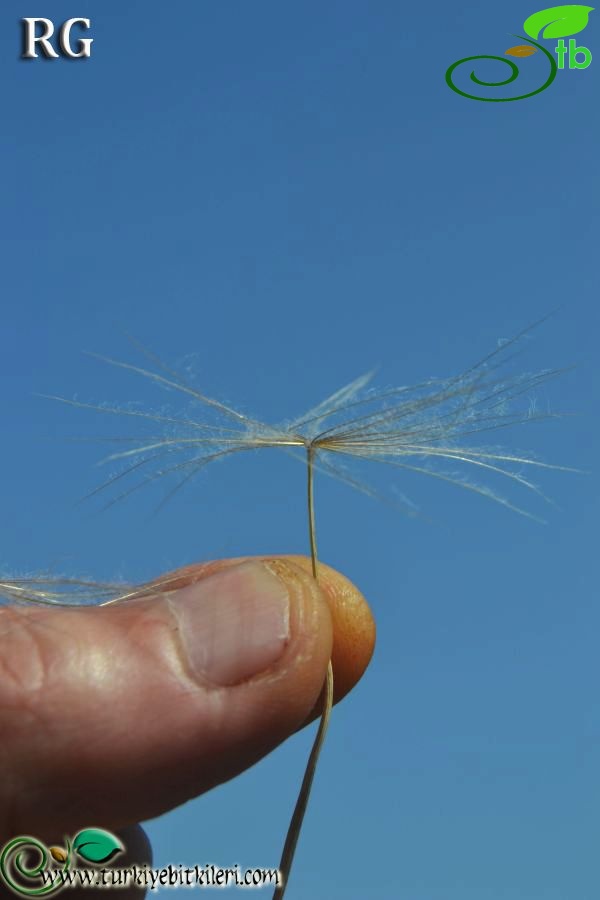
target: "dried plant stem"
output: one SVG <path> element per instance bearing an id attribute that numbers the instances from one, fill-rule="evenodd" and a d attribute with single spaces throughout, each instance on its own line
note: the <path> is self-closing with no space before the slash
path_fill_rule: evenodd
<path id="1" fill-rule="evenodd" d="M 333 672 L 331 659 L 328 664 L 320 722 L 306 767 L 302 783 L 287 833 L 279 867 L 283 881 L 275 890 L 272 900 L 280 900 L 284 897 L 295 852 L 307 806 L 318 761 L 326 736 L 333 704 Z M 307 448 L 307 491 L 309 534 L 312 569 L 313 577 L 318 581 L 318 564 L 314 504 L 314 448 L 308 443 Z"/>
<path id="2" fill-rule="evenodd" d="M 318 581 L 318 563 L 316 539 L 315 511 L 314 506 L 314 449 L 310 443 L 307 448 L 307 499 L 310 547 L 312 570 L 313 577 Z"/>

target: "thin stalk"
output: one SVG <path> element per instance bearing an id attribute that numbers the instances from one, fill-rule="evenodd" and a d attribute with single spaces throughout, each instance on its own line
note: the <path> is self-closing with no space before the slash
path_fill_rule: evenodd
<path id="1" fill-rule="evenodd" d="M 324 743 L 333 704 L 333 672 L 331 659 L 328 664 L 326 679 L 324 687 L 323 705 L 319 725 L 309 757 L 296 803 L 288 829 L 279 867 L 283 883 L 275 889 L 272 900 L 280 900 L 284 897 L 295 852 L 310 795 L 319 757 Z M 313 578 L 318 581 L 318 564 L 314 504 L 314 448 L 309 444 L 307 448 L 307 490 L 309 537 Z"/>
<path id="2" fill-rule="evenodd" d="M 307 498 L 308 514 L 309 536 L 312 570 L 313 577 L 318 581 L 318 563 L 316 537 L 315 512 L 314 505 L 314 450 L 312 446 L 308 444 L 307 451 Z"/>

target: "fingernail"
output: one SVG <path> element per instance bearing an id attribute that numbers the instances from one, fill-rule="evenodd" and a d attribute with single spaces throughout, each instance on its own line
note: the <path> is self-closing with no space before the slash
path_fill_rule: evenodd
<path id="1" fill-rule="evenodd" d="M 218 685 L 226 686 L 244 681 L 263 672 L 276 663 L 283 654 L 289 638 L 289 599 L 286 585 L 261 562 L 251 561 L 225 568 L 170 595 L 168 601 L 177 619 L 183 646 L 193 673 Z"/>

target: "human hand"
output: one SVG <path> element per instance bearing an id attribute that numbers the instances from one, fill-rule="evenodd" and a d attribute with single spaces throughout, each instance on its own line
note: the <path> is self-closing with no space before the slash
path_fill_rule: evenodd
<path id="1" fill-rule="evenodd" d="M 319 699 L 330 657 L 333 662 L 336 701 L 346 694 L 362 675 L 373 653 L 375 630 L 369 608 L 359 592 L 341 575 L 320 564 L 318 587 L 310 572 L 310 562 L 302 556 L 247 560 L 227 560 L 189 567 L 169 577 L 169 591 L 105 607 L 80 608 L 0 607 L 0 725 L 3 778 L 0 782 L 0 846 L 15 835 L 28 834 L 53 844 L 91 824 L 121 834 L 129 853 L 121 866 L 150 861 L 144 834 L 132 824 L 156 816 L 244 771 L 319 713 Z"/>

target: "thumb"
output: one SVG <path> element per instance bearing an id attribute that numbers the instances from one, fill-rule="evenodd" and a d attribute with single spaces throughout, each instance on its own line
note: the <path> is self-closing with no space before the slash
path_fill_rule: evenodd
<path id="1" fill-rule="evenodd" d="M 319 698 L 334 640 L 332 621 L 349 623 L 352 641 L 342 636 L 340 662 L 347 689 L 360 677 L 371 655 L 374 635 L 371 616 L 362 597 L 345 579 L 323 566 L 323 592 L 299 560 L 276 559 L 222 562 L 186 571 L 168 583 L 172 590 L 106 607 L 59 609 L 21 607 L 0 609 L 0 732 L 2 736 L 3 779 L 0 783 L 0 834 L 33 833 L 43 839 L 94 823 L 113 829 L 156 816 L 241 772 L 276 746 L 306 721 Z M 356 634 L 356 621 L 364 633 L 362 650 Z"/>

